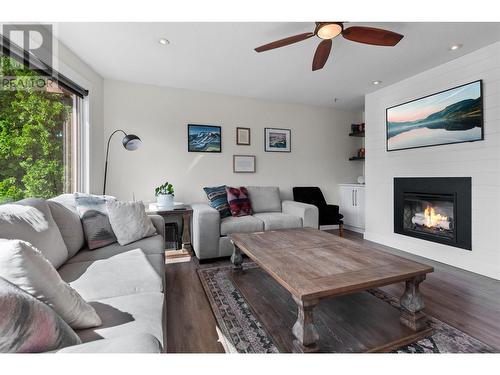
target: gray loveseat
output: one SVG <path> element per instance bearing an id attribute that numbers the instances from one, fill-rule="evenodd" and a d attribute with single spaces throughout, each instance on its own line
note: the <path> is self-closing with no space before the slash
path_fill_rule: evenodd
<path id="1" fill-rule="evenodd" d="M 228 256 L 232 254 L 234 248 L 226 235 L 234 233 L 250 233 L 281 229 L 307 227 L 318 228 L 319 213 L 316 206 L 288 200 L 281 201 L 279 187 L 248 186 L 247 188 L 253 211 L 253 215 L 249 216 L 220 218 L 219 212 L 207 203 L 200 203 L 192 204 L 193 212 L 192 239 L 193 249 L 198 259 L 203 260 Z"/>
<path id="2" fill-rule="evenodd" d="M 76 212 L 75 202 L 72 194 L 65 194 L 46 201 L 39 199 L 26 199 L 15 203 L 33 207 L 43 213 L 50 226 L 57 226 L 58 231 L 51 231 L 50 238 L 42 239 L 47 244 L 60 242 L 59 232 L 65 246 L 46 246 L 40 249 L 56 268 L 62 279 L 68 283 L 88 302 L 95 308 L 103 323 L 98 327 L 76 331 L 83 344 L 63 348 L 58 352 L 161 352 L 165 346 L 165 303 L 164 292 L 165 288 L 164 269 L 164 221 L 160 216 L 150 215 L 158 234 L 124 246 L 115 243 L 95 250 L 86 249 L 83 230 L 79 217 Z M 44 236 L 33 231 L 33 233 L 19 234 L 20 239 L 33 242 L 33 236 Z M 0 233 L 0 237 L 12 237 L 17 228 L 10 227 L 8 233 Z"/>

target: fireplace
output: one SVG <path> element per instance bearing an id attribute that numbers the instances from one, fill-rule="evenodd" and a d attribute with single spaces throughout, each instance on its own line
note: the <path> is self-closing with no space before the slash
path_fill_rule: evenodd
<path id="1" fill-rule="evenodd" d="M 464 178 L 448 177 L 444 178 L 394 178 L 394 229 L 395 233 L 401 234 L 461 248 L 471 250 L 471 178 Z"/>

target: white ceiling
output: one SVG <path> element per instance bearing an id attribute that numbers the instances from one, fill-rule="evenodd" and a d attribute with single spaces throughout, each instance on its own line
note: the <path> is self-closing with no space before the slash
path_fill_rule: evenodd
<path id="1" fill-rule="evenodd" d="M 332 107 L 349 110 L 362 110 L 364 105 L 364 95 L 467 53 L 500 40 L 500 23 L 347 23 L 345 27 L 362 25 L 385 28 L 403 34 L 403 40 L 394 48 L 372 46 L 351 42 L 340 37 L 335 38 L 330 58 L 323 69 L 315 72 L 311 71 L 312 58 L 319 39 L 315 37 L 293 45 L 258 54 L 252 49 L 263 44 L 292 35 L 312 31 L 315 25 L 311 23 L 60 23 L 56 29 L 60 40 L 105 78 L 218 93 Z M 162 46 L 157 42 L 161 36 L 170 40 L 170 45 Z M 464 48 L 451 52 L 449 46 L 456 43 L 462 44 Z M 374 79 L 384 81 L 380 86 L 373 86 Z M 333 98 L 340 98 L 335 104 Z"/>

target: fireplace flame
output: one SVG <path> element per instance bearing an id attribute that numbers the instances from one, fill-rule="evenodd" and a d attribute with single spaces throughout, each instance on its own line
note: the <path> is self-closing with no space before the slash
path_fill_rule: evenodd
<path id="1" fill-rule="evenodd" d="M 425 210 L 424 211 L 424 225 L 429 228 L 437 227 L 440 223 L 448 221 L 448 217 L 444 215 L 438 214 L 436 214 L 435 210 L 433 207 L 427 206 Z"/>

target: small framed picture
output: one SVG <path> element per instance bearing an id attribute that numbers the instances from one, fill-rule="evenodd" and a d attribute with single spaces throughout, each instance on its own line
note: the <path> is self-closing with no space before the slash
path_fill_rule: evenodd
<path id="1" fill-rule="evenodd" d="M 237 127 L 236 130 L 236 144 L 239 145 L 250 145 L 250 128 L 241 127 Z"/>
<path id="2" fill-rule="evenodd" d="M 221 136 L 221 127 L 219 126 L 208 125 L 188 124 L 188 152 L 200 152 L 219 153 L 222 151 Z"/>
<path id="3" fill-rule="evenodd" d="M 233 155 L 233 172 L 236 173 L 255 173 L 255 164 L 256 157 L 252 155 Z"/>
<path id="4" fill-rule="evenodd" d="M 269 128 L 265 128 L 265 152 L 291 152 L 291 130 L 289 129 Z"/>

